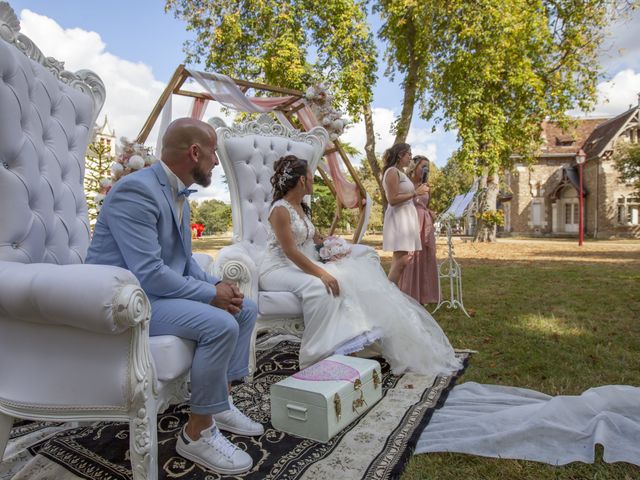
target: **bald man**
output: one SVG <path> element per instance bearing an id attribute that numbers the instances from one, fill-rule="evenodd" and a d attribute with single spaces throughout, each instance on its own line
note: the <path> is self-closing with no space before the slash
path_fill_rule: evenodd
<path id="1" fill-rule="evenodd" d="M 250 339 L 258 313 L 255 304 L 242 296 L 236 285 L 224 282 L 204 272 L 192 258 L 188 187 L 194 183 L 206 188 L 211 182 L 212 169 L 219 163 L 215 151 L 217 142 L 215 130 L 207 123 L 184 117 L 169 124 L 163 139 L 162 160 L 149 167 L 128 175 L 117 182 L 109 193 L 100 212 L 86 259 L 87 263 L 114 265 L 128 269 L 136 276 L 151 302 L 150 335 L 173 335 L 194 341 L 196 346 L 191 369 L 191 414 L 178 439 L 176 448 L 179 454 L 217 473 L 231 475 L 248 471 L 252 465 L 251 457 L 220 434 L 220 429 L 243 435 L 262 435 L 263 427 L 242 414 L 233 404 L 227 388 L 230 382 L 247 376 Z"/>

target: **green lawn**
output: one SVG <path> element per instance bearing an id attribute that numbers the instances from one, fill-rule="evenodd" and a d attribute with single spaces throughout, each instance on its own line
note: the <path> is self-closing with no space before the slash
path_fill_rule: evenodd
<path id="1" fill-rule="evenodd" d="M 463 272 L 464 304 L 473 316 L 469 319 L 459 311 L 438 310 L 436 317 L 455 347 L 477 349 L 461 382 L 470 381 L 530 388 L 552 395 L 581 393 L 591 387 L 610 384 L 640 385 L 640 242 L 593 242 L 580 249 L 573 242 L 516 241 L 487 245 L 457 244 L 456 249 Z M 640 468 L 626 464 L 605 464 L 599 450 L 596 463 L 592 465 L 578 463 L 557 467 L 532 462 L 490 459 L 463 454 L 424 454 L 413 457 L 402 479 L 640 479 Z M 198 250 L 213 253 L 227 243 L 229 239 L 205 239 L 193 243 Z M 379 249 L 380 237 L 368 237 L 366 242 Z M 382 254 L 383 263 L 388 267 L 389 256 Z"/>

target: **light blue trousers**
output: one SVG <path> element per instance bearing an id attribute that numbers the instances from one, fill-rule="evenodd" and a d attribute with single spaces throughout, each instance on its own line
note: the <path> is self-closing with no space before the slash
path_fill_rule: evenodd
<path id="1" fill-rule="evenodd" d="M 257 317 L 257 308 L 254 302 L 244 298 L 242 311 L 236 315 L 204 303 L 183 299 L 163 299 L 152 300 L 152 315 L 150 323 L 150 336 L 173 335 L 197 342 L 191 369 L 191 413 L 202 414 L 213 414 L 229 409 L 227 382 L 248 376 L 248 360 L 251 337 Z"/>

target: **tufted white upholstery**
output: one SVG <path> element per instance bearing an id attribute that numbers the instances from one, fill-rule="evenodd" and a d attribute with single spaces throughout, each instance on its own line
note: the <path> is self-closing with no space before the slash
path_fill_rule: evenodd
<path id="1" fill-rule="evenodd" d="M 19 32 L 19 22 L 8 4 L 0 1 L 0 460 L 3 454 L 14 417 L 55 421 L 86 420 L 130 421 L 130 454 L 134 480 L 157 479 L 156 412 L 171 403 L 188 398 L 187 382 L 194 349 L 193 343 L 169 336 L 149 338 L 150 304 L 133 273 L 118 267 L 82 264 L 89 244 L 90 232 L 83 184 L 85 152 L 95 120 L 105 98 L 104 84 L 90 71 L 68 72 L 55 59 L 45 58 L 33 42 Z M 210 272 L 214 264 L 210 257 L 196 259 Z M 158 355 L 155 370 L 152 355 Z"/>
<path id="2" fill-rule="evenodd" d="M 281 330 L 300 335 L 303 329 L 302 310 L 299 299 L 292 292 L 261 292 L 258 288 L 258 267 L 266 245 L 268 228 L 268 216 L 272 198 L 272 187 L 270 183 L 274 162 L 284 155 L 293 154 L 308 161 L 311 169 L 315 171 L 328 143 L 328 133 L 322 128 L 317 127 L 306 133 L 292 131 L 264 115 L 257 120 L 228 128 L 221 119 L 213 119 L 209 121 L 216 129 L 218 137 L 218 154 L 228 182 L 232 206 L 233 245 L 222 249 L 215 262 L 215 273 L 220 277 L 236 281 L 245 295 L 257 302 L 259 314 L 255 334 L 264 329 Z M 250 370 L 255 368 L 255 353 L 252 348 Z"/>
<path id="3" fill-rule="evenodd" d="M 232 191 L 231 195 L 238 200 L 233 212 L 234 238 L 262 247 L 266 244 L 267 236 L 268 215 L 272 197 L 272 187 L 270 183 L 274 162 L 285 155 L 292 154 L 310 161 L 314 172 L 323 151 L 318 152 L 319 143 L 311 144 L 285 136 L 265 136 L 261 134 L 252 134 L 241 137 L 226 137 L 221 143 L 229 160 L 225 166 L 225 174 L 230 168 L 234 175 L 227 174 Z M 249 253 L 256 254 L 255 250 L 250 248 Z M 230 177 L 234 178 L 233 183 Z"/>
<path id="4" fill-rule="evenodd" d="M 38 262 L 65 264 L 82 262 L 89 244 L 89 227 L 86 202 L 83 190 L 84 166 L 84 155 L 93 123 L 93 100 L 84 93 L 60 82 L 43 66 L 30 60 L 13 46 L 1 40 L 0 45 L 0 181 L 2 187 L 0 194 L 0 259 L 25 263 Z"/>

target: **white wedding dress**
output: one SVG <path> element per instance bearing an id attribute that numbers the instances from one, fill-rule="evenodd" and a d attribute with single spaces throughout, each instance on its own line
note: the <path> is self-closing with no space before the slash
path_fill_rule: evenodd
<path id="1" fill-rule="evenodd" d="M 268 291 L 292 291 L 301 299 L 305 326 L 300 352 L 300 364 L 303 368 L 335 353 L 346 354 L 362 350 L 366 346 L 373 343 L 390 365 L 395 375 L 408 371 L 428 375 L 446 374 L 456 371 L 462 366 L 442 329 L 424 308 L 390 282 L 375 255 L 367 255 L 368 246 L 354 245 L 351 255 L 334 262 L 320 263 L 313 240 L 316 229 L 307 217 L 302 218 L 286 200 L 280 199 L 273 204 L 270 213 L 276 208 L 286 208 L 291 218 L 291 228 L 298 248 L 309 258 L 335 277 L 339 281 L 340 294 L 337 298 L 328 294 L 324 284 L 317 277 L 304 273 L 287 258 L 274 234 L 270 230 L 266 251 L 260 266 L 260 289 Z"/>

